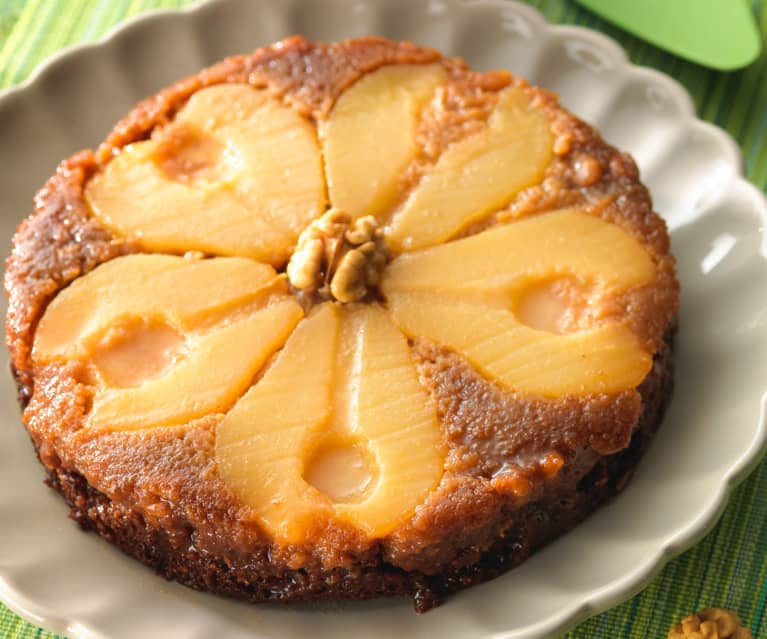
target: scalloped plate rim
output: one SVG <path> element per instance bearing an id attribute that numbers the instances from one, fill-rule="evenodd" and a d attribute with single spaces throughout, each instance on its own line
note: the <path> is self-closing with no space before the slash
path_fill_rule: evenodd
<path id="1" fill-rule="evenodd" d="M 493 639 L 531 639 L 565 632 L 588 617 L 602 612 L 641 591 L 672 558 L 693 546 L 715 526 L 726 506 L 731 493 L 761 461 L 767 452 L 767 388 L 761 395 L 759 422 L 749 445 L 721 477 L 718 488 L 696 518 L 690 521 L 657 547 L 651 558 L 620 578 L 601 588 L 583 593 L 554 617 L 527 626 L 493 634 Z M 707 135 L 716 138 L 733 170 L 728 180 L 747 190 L 758 206 L 767 226 L 767 197 L 744 177 L 742 156 L 736 142 L 727 132 L 697 117 L 692 99 L 680 83 L 666 74 L 655 69 L 631 63 L 622 46 L 610 37 L 588 28 L 575 25 L 556 25 L 548 22 L 537 9 L 516 0 L 447 0 L 453 6 L 484 6 L 514 10 L 527 18 L 541 30 L 574 34 L 589 41 L 598 48 L 619 52 L 620 58 L 614 60 L 616 67 L 625 72 L 647 75 L 671 89 L 687 120 L 704 129 Z M 198 0 L 183 9 L 153 9 L 120 22 L 94 42 L 65 47 L 37 66 L 25 81 L 16 86 L 0 91 L 0 105 L 20 97 L 57 72 L 58 67 L 75 57 L 88 54 L 110 45 L 128 33 L 136 31 L 158 19 L 196 20 L 208 8 L 221 4 L 221 0 Z M 10 609 L 31 622 L 76 639 L 102 636 L 99 630 L 89 628 L 87 620 L 74 618 L 54 609 L 13 587 L 0 568 L 0 598 Z M 761 255 L 767 260 L 767 236 L 762 232 Z M 311 0 L 296 0 L 298 5 Z"/>

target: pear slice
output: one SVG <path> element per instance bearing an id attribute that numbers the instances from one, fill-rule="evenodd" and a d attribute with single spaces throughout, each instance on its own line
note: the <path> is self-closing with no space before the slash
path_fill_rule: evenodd
<path id="1" fill-rule="evenodd" d="M 260 523 L 278 540 L 299 542 L 316 513 L 328 509 L 329 504 L 301 478 L 303 461 L 314 438 L 318 438 L 330 418 L 332 390 L 340 317 L 338 306 L 325 304 L 299 324 L 261 380 L 240 399 L 219 425 L 216 438 L 216 458 L 220 475 L 240 499 L 254 510 Z"/>
<path id="2" fill-rule="evenodd" d="M 501 93 L 496 107 L 489 119 L 487 130 L 452 145 L 442 154 L 431 171 L 425 175 L 393 218 L 387 236 L 393 249 L 399 251 L 412 250 L 441 243 L 451 238 L 462 229 L 509 202 L 516 193 L 541 181 L 552 156 L 553 136 L 550 130 L 550 122 L 545 114 L 531 106 L 529 99 L 520 87 L 510 87 Z"/>
<path id="3" fill-rule="evenodd" d="M 652 367 L 652 355 L 644 351 L 635 335 L 623 324 L 614 324 L 570 334 L 559 334 L 534 329 L 522 324 L 511 311 L 436 299 L 432 296 L 410 295 L 393 295 L 390 300 L 393 319 L 408 336 L 426 338 L 450 348 L 465 356 L 480 372 L 515 392 L 551 397 L 616 392 L 637 387 Z"/>
<path id="4" fill-rule="evenodd" d="M 63 290 L 49 305 L 40 321 L 35 336 L 33 356 L 36 361 L 45 362 L 55 359 L 83 359 L 92 353 L 95 344 L 109 327 L 120 323 L 125 317 L 144 318 L 164 316 L 168 323 L 183 331 L 191 330 L 271 292 L 286 293 L 285 283 L 270 266 L 245 258 L 219 258 L 204 260 L 187 260 L 177 256 L 136 254 L 117 258 L 98 267 Z"/>
<path id="5" fill-rule="evenodd" d="M 260 381 L 233 407 L 218 427 L 216 448 L 219 473 L 244 503 L 251 507 L 259 523 L 280 543 L 299 543 L 307 541 L 312 526 L 326 518 L 351 523 L 373 539 L 384 536 L 410 516 L 439 481 L 443 467 L 440 432 L 433 405 L 418 381 L 407 342 L 380 306 L 354 307 L 325 304 L 298 325 L 279 356 Z M 328 472 L 343 473 L 346 477 L 327 477 Z M 300 388 L 301 401 L 295 401 Z"/>
<path id="6" fill-rule="evenodd" d="M 158 131 L 150 140 L 130 144 L 85 186 L 85 197 L 95 216 L 115 233 L 134 238 L 148 251 L 173 252 L 197 250 L 212 254 L 248 256 L 277 266 L 286 261 L 300 231 L 325 209 L 326 196 L 319 150 L 313 126 L 296 112 L 271 98 L 265 90 L 257 90 L 243 84 L 227 84 L 206 88 L 195 93 L 167 127 Z"/>
<path id="7" fill-rule="evenodd" d="M 378 215 L 385 211 L 397 196 L 399 179 L 416 153 L 416 127 L 420 110 L 433 94 L 436 87 L 445 82 L 447 74 L 440 65 L 395 65 L 384 67 L 366 75 L 341 94 L 331 112 L 323 130 L 325 163 L 330 199 L 333 206 L 344 210 L 353 216 Z"/>
<path id="8" fill-rule="evenodd" d="M 357 504 L 343 503 L 335 504 L 336 512 L 364 530 L 371 537 L 382 537 L 404 522 L 435 487 L 442 476 L 444 459 L 441 443 L 441 432 L 433 404 L 418 380 L 411 352 L 406 339 L 382 308 L 376 306 L 361 306 L 348 310 L 344 320 L 342 336 L 348 336 L 342 344 L 355 343 L 354 356 L 338 367 L 348 381 L 351 406 L 349 427 L 353 436 L 364 440 L 370 452 L 379 465 L 377 481 L 365 500 Z"/>
<path id="9" fill-rule="evenodd" d="M 521 294 L 528 285 L 544 280 L 567 276 L 583 283 L 597 283 L 607 291 L 618 291 L 647 284 L 655 279 L 655 268 L 652 260 L 641 244 L 617 226 L 594 216 L 572 209 L 564 209 L 492 228 L 470 237 L 399 256 L 389 265 L 383 276 L 382 287 L 385 297 L 400 293 L 431 293 L 449 296 L 458 300 L 474 300 L 485 305 L 508 307 L 514 296 Z"/>

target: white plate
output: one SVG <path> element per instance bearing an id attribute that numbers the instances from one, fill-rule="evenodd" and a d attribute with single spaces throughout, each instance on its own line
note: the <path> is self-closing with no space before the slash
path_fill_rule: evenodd
<path id="1" fill-rule="evenodd" d="M 606 609 L 639 591 L 670 557 L 692 545 L 715 523 L 733 486 L 756 464 L 767 443 L 767 352 L 767 242 L 764 235 L 767 207 L 761 193 L 741 177 L 739 151 L 719 129 L 696 120 L 689 96 L 664 74 L 628 65 L 624 52 L 612 41 L 587 29 L 550 26 L 531 8 L 499 0 L 480 2 L 340 0 L 224 0 L 179 13 L 156 13 L 131 22 L 97 45 L 73 49 L 54 58 L 22 86 L 0 98 L 0 232 L 6 251 L 16 224 L 29 212 L 33 195 L 61 158 L 82 147 L 95 145 L 137 100 L 227 54 L 246 51 L 296 32 L 325 41 L 373 33 L 412 40 L 461 56 L 477 68 L 507 68 L 560 93 L 565 106 L 598 126 L 608 141 L 634 153 L 659 210 L 669 222 L 683 290 L 677 356 L 677 388 L 664 425 L 626 493 L 586 522 L 507 575 L 452 597 L 446 605 L 420 617 L 406 600 L 314 607 L 250 606 L 199 593 L 163 580 L 93 535 L 82 534 L 67 518 L 64 502 L 41 484 L 43 475 L 19 420 L 12 381 L 6 372 L 0 387 L 0 598 L 29 620 L 73 637 L 163 637 L 167 639 L 203 637 L 367 637 L 538 638 L 555 636 L 587 616 Z M 6 352 L 1 370 L 8 371 Z"/>

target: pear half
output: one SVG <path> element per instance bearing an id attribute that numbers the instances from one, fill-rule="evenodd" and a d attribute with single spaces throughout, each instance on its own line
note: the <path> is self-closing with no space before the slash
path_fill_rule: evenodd
<path id="1" fill-rule="evenodd" d="M 267 90 L 258 90 L 243 84 L 229 84 L 202 89 L 194 94 L 169 125 L 157 131 L 152 139 L 128 145 L 86 184 L 85 197 L 96 218 L 115 233 L 138 240 L 144 250 L 175 253 L 195 250 L 210 254 L 247 256 L 276 266 L 286 262 L 300 232 L 323 211 L 326 203 L 323 172 L 314 127 L 298 113 L 269 96 Z"/>
<path id="2" fill-rule="evenodd" d="M 280 542 L 299 543 L 306 541 L 314 522 L 335 519 L 355 525 L 372 538 L 384 536 L 409 517 L 439 481 L 443 468 L 440 430 L 434 406 L 419 383 L 407 341 L 380 306 L 341 307 L 327 302 L 301 322 L 261 381 L 251 388 L 226 416 L 217 430 L 216 453 L 220 474 L 243 502 L 252 508 L 259 523 Z M 329 471 L 341 476 L 328 477 Z"/>
<path id="3" fill-rule="evenodd" d="M 271 267 L 246 258 L 217 258 L 195 261 L 173 256 L 153 255 L 132 255 L 114 259 L 80 278 L 54 298 L 41 319 L 34 339 L 33 358 L 37 364 L 76 360 L 84 362 L 92 372 L 95 388 L 92 408 L 87 417 L 86 427 L 109 430 L 129 430 L 178 424 L 228 410 L 251 383 L 253 378 L 273 352 L 280 348 L 304 313 L 298 303 L 288 295 L 284 281 Z"/>
<path id="4" fill-rule="evenodd" d="M 585 288 L 595 286 L 601 295 L 614 295 L 652 282 L 657 274 L 652 259 L 640 244 L 618 226 L 578 210 L 563 210 L 492 228 L 470 237 L 402 255 L 395 259 L 384 274 L 382 289 L 395 321 L 409 337 L 425 337 L 461 353 L 485 375 L 514 391 L 550 397 L 616 392 L 636 387 L 651 369 L 652 357 L 628 327 L 618 322 L 562 335 L 550 328 L 557 323 L 548 316 L 559 311 L 557 301 L 546 294 L 547 284 L 564 277 Z M 586 303 L 599 304 L 598 297 Z"/>

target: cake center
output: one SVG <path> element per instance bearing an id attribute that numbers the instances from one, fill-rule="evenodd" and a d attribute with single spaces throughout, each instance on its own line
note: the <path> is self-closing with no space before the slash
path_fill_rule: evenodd
<path id="1" fill-rule="evenodd" d="M 357 445 L 345 443 L 335 443 L 320 447 L 309 460 L 305 469 L 304 478 L 308 483 L 327 495 L 335 502 L 352 502 L 362 500 L 373 480 L 373 473 L 363 451 Z"/>
<path id="2" fill-rule="evenodd" d="M 93 361 L 103 381 L 109 386 L 118 388 L 139 386 L 146 381 L 160 377 L 167 372 L 183 349 L 184 339 L 179 333 L 165 323 L 136 320 L 111 328 L 102 340 L 93 355 Z"/>
<path id="3" fill-rule="evenodd" d="M 372 297 L 379 283 L 382 271 L 388 260 L 389 252 L 374 216 L 366 216 L 355 219 L 342 209 L 332 208 L 311 224 L 299 237 L 296 249 L 287 267 L 287 275 L 292 286 L 309 297 L 315 297 L 317 301 L 334 300 L 343 303 L 356 302 Z"/>

